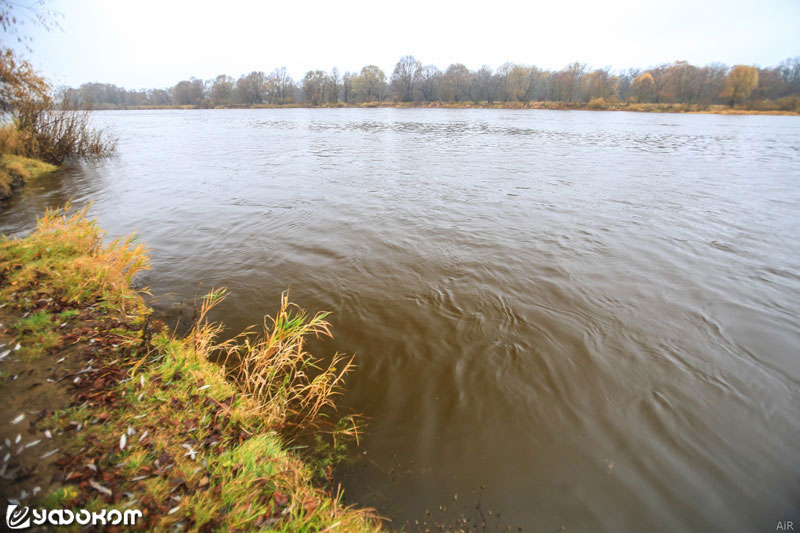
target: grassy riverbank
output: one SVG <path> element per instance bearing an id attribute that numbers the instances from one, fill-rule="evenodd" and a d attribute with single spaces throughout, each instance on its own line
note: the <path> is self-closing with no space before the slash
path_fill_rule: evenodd
<path id="1" fill-rule="evenodd" d="M 2 154 L 0 157 L 0 200 L 6 199 L 12 195 L 13 189 L 20 186 L 26 181 L 37 177 L 45 173 L 55 171 L 57 167 L 45 162 L 16 155 L 8 154 Z"/>
<path id="2" fill-rule="evenodd" d="M 722 105 L 706 105 L 671 103 L 649 103 L 609 102 L 599 99 L 587 103 L 579 102 L 476 102 L 398 102 L 382 101 L 347 104 L 340 102 L 313 106 L 301 103 L 278 105 L 267 104 L 218 106 L 213 109 L 277 109 L 300 108 L 395 108 L 402 109 L 411 108 L 434 109 L 520 109 L 614 111 L 661 113 L 717 114 L 732 115 L 800 115 L 800 111 L 794 111 L 775 109 L 755 109 Z M 165 109 L 169 110 L 208 109 L 206 107 L 187 105 L 169 105 L 167 106 L 133 106 L 105 107 L 101 109 L 132 110 L 146 110 Z"/>
<path id="3" fill-rule="evenodd" d="M 349 366 L 342 359 L 317 371 L 317 378 L 306 377 L 308 354 L 302 350 L 303 335 L 328 331 L 324 315 L 309 317 L 283 300 L 271 331 L 221 344 L 216 339 L 221 327 L 206 320 L 207 311 L 221 299 L 222 291 L 213 291 L 200 308 L 193 331 L 179 339 L 155 324 L 140 294 L 130 287 L 134 274 L 149 267 L 145 249 L 132 238 L 102 244 L 102 232 L 83 212 L 47 212 L 29 238 L 0 240 L 0 388 L 5 406 L 0 426 L 2 497 L 35 507 L 78 509 L 139 509 L 144 513 L 136 528 L 163 531 L 175 527 L 188 530 L 363 531 L 379 529 L 380 524 L 368 511 L 347 508 L 330 476 L 331 451 L 311 462 L 296 455 L 287 439 L 288 429 L 323 434 L 335 436 L 320 415 L 330 404 Z M 209 361 L 209 354 L 223 351 L 251 364 L 237 374 Z M 244 380 L 249 380 L 249 394 L 243 393 Z M 258 369 L 269 361 L 266 375 Z"/>

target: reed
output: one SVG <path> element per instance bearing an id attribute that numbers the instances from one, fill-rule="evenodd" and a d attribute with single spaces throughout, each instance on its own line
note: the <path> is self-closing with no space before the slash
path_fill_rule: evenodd
<path id="1" fill-rule="evenodd" d="M 68 102 L 57 104 L 53 103 L 48 99 L 20 102 L 12 114 L 13 122 L 0 128 L 0 152 L 32 158 L 59 165 L 70 157 L 96 157 L 107 156 L 115 150 L 117 139 L 101 129 L 91 127 L 89 111 L 79 108 Z"/>
<path id="2" fill-rule="evenodd" d="M 107 156 L 115 150 L 117 139 L 107 134 L 104 130 L 91 128 L 89 111 L 80 109 L 66 101 L 56 105 L 31 102 L 17 109 L 15 121 L 19 136 L 20 154 L 59 165 L 68 157 L 76 157 Z"/>
<path id="3" fill-rule="evenodd" d="M 198 318 L 191 334 L 197 352 L 206 354 L 222 353 L 223 368 L 240 389 L 253 398 L 262 413 L 273 421 L 272 425 L 288 431 L 315 429 L 358 438 L 358 422 L 352 415 L 335 421 L 329 417 L 336 411 L 335 398 L 341 394 L 346 375 L 355 368 L 354 357 L 336 353 L 327 364 L 305 350 L 307 337 L 332 337 L 327 313 L 319 312 L 312 316 L 298 306 L 289 302 L 289 291 L 282 293 L 279 310 L 275 316 L 265 318 L 263 332 L 255 335 L 252 327 L 223 343 L 215 341 L 223 327 L 208 320 L 208 313 L 226 297 L 225 289 L 215 289 L 202 299 Z"/>

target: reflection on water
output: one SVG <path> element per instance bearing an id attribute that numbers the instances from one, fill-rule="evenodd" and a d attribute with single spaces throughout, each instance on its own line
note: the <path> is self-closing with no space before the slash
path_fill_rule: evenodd
<path id="1" fill-rule="evenodd" d="M 90 208 L 113 236 L 137 229 L 152 250 L 153 270 L 141 279 L 159 297 L 155 305 L 166 311 L 213 285 L 227 285 L 233 294 L 216 312 L 235 332 L 276 309 L 280 292 L 291 285 L 293 299 L 310 310 L 332 310 L 336 338 L 317 348 L 358 354 L 359 366 L 343 402 L 371 418 L 355 463 L 338 473 L 349 499 L 377 508 L 397 524 L 426 519 L 426 509 L 445 522 L 461 514 L 474 516 L 479 491 L 483 511 L 501 512 L 501 523 L 531 530 L 774 530 L 777 520 L 800 519 L 800 357 L 800 120 L 796 118 L 488 110 L 295 110 L 112 112 L 97 114 L 120 135 L 119 154 L 109 160 L 78 165 L 29 186 L 0 213 L 0 231 L 27 232 L 43 209 L 71 199 Z"/>

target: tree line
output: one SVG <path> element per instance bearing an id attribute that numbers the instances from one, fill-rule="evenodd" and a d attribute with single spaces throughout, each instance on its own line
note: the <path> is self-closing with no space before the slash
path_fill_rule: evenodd
<path id="1" fill-rule="evenodd" d="M 573 63 L 560 70 L 547 70 L 534 66 L 506 63 L 495 70 L 486 65 L 474 71 L 457 62 L 442 70 L 433 65 L 425 65 L 411 55 L 399 59 L 390 76 L 376 65 L 367 65 L 357 72 L 310 70 L 299 80 L 294 80 L 283 66 L 268 73 L 254 71 L 236 78 L 224 74 L 209 80 L 193 78 L 181 81 L 172 88 L 129 90 L 107 83 L 86 83 L 77 88 L 64 89 L 64 94 L 70 101 L 96 109 L 147 106 L 241 107 L 265 105 L 304 105 L 308 106 L 354 104 L 377 102 L 437 102 L 475 104 L 554 102 L 598 108 L 621 103 L 682 104 L 697 106 L 721 105 L 766 110 L 800 111 L 800 57 L 785 60 L 777 66 L 764 68 L 742 65 L 730 67 L 717 63 L 699 67 L 682 60 L 646 69 L 629 69 L 613 73 L 609 68 L 593 69 L 580 62 Z"/>

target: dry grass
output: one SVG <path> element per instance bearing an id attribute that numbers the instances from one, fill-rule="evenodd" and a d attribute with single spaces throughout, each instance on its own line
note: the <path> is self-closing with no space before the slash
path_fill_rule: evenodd
<path id="1" fill-rule="evenodd" d="M 319 312 L 313 316 L 289 301 L 288 291 L 282 294 L 278 314 L 265 318 L 263 333 L 255 336 L 251 328 L 224 343 L 216 344 L 215 340 L 222 330 L 222 325 L 207 320 L 208 312 L 225 298 L 225 289 L 216 289 L 203 298 L 197 323 L 191 334 L 195 348 L 200 354 L 224 353 L 224 367 L 232 380 L 256 402 L 261 413 L 270 420 L 272 426 L 285 430 L 327 430 L 338 435 L 358 437 L 358 425 L 355 417 L 350 416 L 340 420 L 331 420 L 329 416 L 336 412 L 335 399 L 342 391 L 345 376 L 354 369 L 354 356 L 347 357 L 336 353 L 327 364 L 305 350 L 306 337 L 332 336 L 326 313 Z"/>
<path id="2" fill-rule="evenodd" d="M 139 310 L 143 305 L 141 299 L 131 287 L 134 275 L 149 268 L 149 260 L 144 245 L 134 243 L 137 237 L 133 234 L 125 238 L 116 238 L 105 244 L 103 240 L 105 235 L 98 227 L 95 220 L 86 217 L 86 208 L 75 210 L 68 204 L 62 209 L 48 210 L 38 222 L 36 229 L 28 238 L 21 240 L 3 238 L 0 244 L 1 277 L 10 281 L 2 295 L 10 298 L 15 292 L 27 292 L 30 298 L 41 292 L 61 298 L 68 302 L 79 304 L 99 303 L 104 306 L 127 312 Z"/>
<path id="3" fill-rule="evenodd" d="M 109 155 L 115 150 L 117 140 L 106 132 L 91 127 L 89 111 L 80 109 L 67 103 L 53 104 L 48 102 L 31 101 L 19 106 L 13 113 L 13 123 L 0 127 L 0 153 L 19 155 L 59 165 L 69 157 L 97 157 Z"/>
<path id="4" fill-rule="evenodd" d="M 0 153 L 7 154 L 19 154 L 22 149 L 21 139 L 17 129 L 14 124 L 4 124 L 0 129 Z"/>

